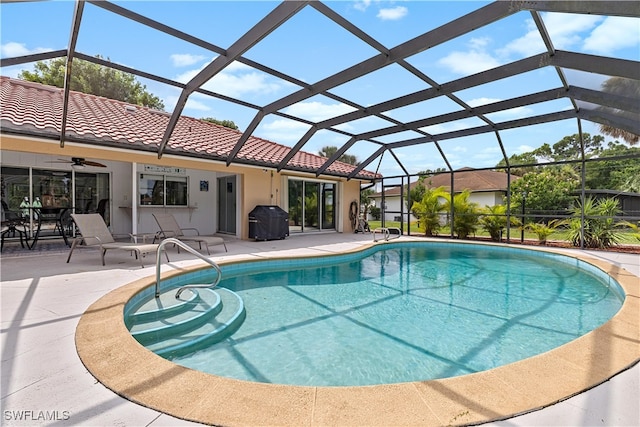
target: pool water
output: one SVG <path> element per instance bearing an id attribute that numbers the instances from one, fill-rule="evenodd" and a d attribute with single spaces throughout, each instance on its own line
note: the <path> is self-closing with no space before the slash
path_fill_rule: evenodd
<path id="1" fill-rule="evenodd" d="M 416 381 L 456 376 L 486 370 L 539 354 L 571 341 L 608 321 L 622 306 L 623 292 L 615 281 L 595 267 L 570 257 L 521 249 L 465 244 L 419 243 L 383 244 L 356 255 L 294 260 L 280 260 L 223 267 L 223 279 L 219 285 L 237 292 L 245 302 L 246 319 L 238 331 L 229 338 L 210 347 L 173 359 L 175 363 L 212 374 L 257 382 L 314 386 L 355 386 Z"/>

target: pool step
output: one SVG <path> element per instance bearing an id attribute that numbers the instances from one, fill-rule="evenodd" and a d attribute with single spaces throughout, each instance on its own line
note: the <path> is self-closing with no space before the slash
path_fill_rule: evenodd
<path id="1" fill-rule="evenodd" d="M 180 298 L 191 299 L 187 294 L 191 292 L 198 296 L 190 302 L 182 304 L 171 302 L 164 303 L 161 301 L 156 305 L 168 308 L 169 312 L 162 315 L 162 308 L 138 310 L 132 315 L 133 319 L 129 321 L 131 334 L 147 348 L 164 357 L 176 357 L 199 349 L 223 340 L 235 332 L 241 325 L 245 317 L 244 303 L 238 295 L 227 289 L 222 287 L 213 289 L 192 289 L 183 293 Z M 156 311 L 155 315 L 145 314 L 149 311 Z M 180 308 L 174 306 L 180 304 Z"/>
<path id="2" fill-rule="evenodd" d="M 128 326 L 131 333 L 142 345 L 148 345 L 164 339 L 168 336 L 173 336 L 194 329 L 207 322 L 211 318 L 216 316 L 223 308 L 219 294 L 207 288 L 183 293 L 178 301 L 175 297 L 175 290 L 161 294 L 159 299 L 153 298 L 157 303 L 148 303 L 131 315 Z M 144 310 L 148 306 L 152 307 L 148 310 Z"/>

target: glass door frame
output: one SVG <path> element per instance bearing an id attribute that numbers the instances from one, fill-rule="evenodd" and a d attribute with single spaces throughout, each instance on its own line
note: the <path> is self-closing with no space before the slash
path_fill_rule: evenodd
<path id="1" fill-rule="evenodd" d="M 331 230 L 333 231 L 337 230 L 336 221 L 338 186 L 338 182 L 303 178 L 287 176 L 285 181 L 287 200 L 285 200 L 289 215 L 289 230 L 291 234 L 315 232 Z M 327 209 L 326 204 L 328 199 L 331 199 L 331 209 Z M 294 192 L 292 194 L 292 185 L 298 188 L 293 188 Z M 332 197 L 327 197 L 330 192 Z"/>

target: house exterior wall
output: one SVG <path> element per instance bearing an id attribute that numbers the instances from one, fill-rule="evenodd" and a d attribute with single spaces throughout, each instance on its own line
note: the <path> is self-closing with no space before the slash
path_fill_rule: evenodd
<path id="1" fill-rule="evenodd" d="M 479 208 L 483 208 L 486 206 L 491 206 L 500 205 L 504 204 L 502 198 L 503 193 L 498 191 L 494 192 L 473 192 L 469 197 L 469 201 L 477 204 Z"/>
<path id="2" fill-rule="evenodd" d="M 134 151 L 66 142 L 62 149 L 58 141 L 6 135 L 2 135 L 0 157 L 3 166 L 30 167 L 46 169 L 71 170 L 71 164 L 49 162 L 74 157 L 81 157 L 105 163 L 106 168 L 88 168 L 84 171 L 110 174 L 110 195 L 111 231 L 115 234 L 140 233 L 153 233 L 159 229 L 151 214 L 164 211 L 172 213 L 183 228 L 191 227 L 198 228 L 202 234 L 216 233 L 218 224 L 217 197 L 217 177 L 236 175 L 236 237 L 248 239 L 248 214 L 257 205 L 274 204 L 288 210 L 283 202 L 285 192 L 283 174 L 271 169 L 233 164 L 227 167 L 223 161 L 219 163 L 192 158 L 165 154 L 161 159 L 157 159 L 157 152 Z M 164 166 L 185 169 L 189 187 L 189 207 L 138 206 L 138 173 L 144 173 L 144 165 Z M 348 212 L 350 200 L 359 200 L 360 181 L 333 177 L 321 177 L 337 183 L 337 201 L 336 230 L 350 232 Z M 286 175 L 315 179 L 315 174 L 298 174 L 287 171 Z M 208 191 L 200 191 L 200 181 L 208 181 Z"/>

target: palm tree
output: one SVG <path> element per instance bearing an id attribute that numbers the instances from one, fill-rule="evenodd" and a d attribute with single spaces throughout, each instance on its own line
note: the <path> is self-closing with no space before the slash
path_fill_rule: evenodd
<path id="1" fill-rule="evenodd" d="M 507 220 L 506 209 L 507 209 L 506 205 L 496 205 L 492 206 L 485 206 L 479 221 L 482 226 L 489 234 L 493 241 L 500 241 L 501 235 L 501 231 L 506 228 Z M 511 226 L 517 226 L 521 223 L 516 217 L 510 217 Z"/>
<path id="2" fill-rule="evenodd" d="M 439 187 L 435 188 L 425 188 L 424 195 L 420 201 L 415 201 L 411 208 L 411 212 L 418 220 L 419 229 L 425 233 L 425 236 L 433 236 L 438 234 L 438 229 L 440 225 L 440 214 L 445 210 L 445 203 L 441 202 L 445 200 L 448 195 L 444 187 Z"/>
<path id="3" fill-rule="evenodd" d="M 323 157 L 329 158 L 334 155 L 337 151 L 339 147 L 331 146 L 325 146 L 317 153 Z M 338 159 L 339 161 L 353 165 L 357 165 L 358 163 L 356 155 L 342 154 Z"/>
<path id="4" fill-rule="evenodd" d="M 584 240 L 584 246 L 588 248 L 608 248 L 618 243 L 621 238 L 620 234 L 615 231 L 615 229 L 624 225 L 624 222 L 615 222 L 614 216 L 621 212 L 618 201 L 614 198 L 609 198 L 598 200 L 589 197 L 585 199 L 583 204 L 578 203 L 571 211 L 573 217 L 561 222 L 569 227 L 569 239 L 574 246 L 580 246 L 582 236 Z M 584 209 L 584 227 L 582 223 L 582 209 Z M 584 236 L 581 235 L 584 228 Z"/>
<path id="5" fill-rule="evenodd" d="M 621 77 L 612 77 L 603 82 L 602 87 L 602 91 L 633 98 L 637 100 L 640 99 L 640 81 Z M 600 131 L 615 138 L 620 138 L 632 145 L 637 144 L 640 138 L 639 135 L 607 125 L 601 124 Z M 599 107 L 599 110 L 610 112 L 620 116 L 629 118 L 633 120 L 637 120 L 637 114 L 626 111 L 622 111 L 608 107 Z"/>
<path id="6" fill-rule="evenodd" d="M 459 238 L 464 239 L 476 231 L 479 218 L 478 217 L 478 208 L 476 203 L 470 202 L 468 200 L 471 194 L 471 191 L 467 189 L 455 195 L 452 202 L 450 193 L 446 193 L 445 199 L 446 197 L 445 209 L 450 212 L 451 208 L 451 204 L 453 203 L 454 218 L 453 225 L 453 231 Z"/>

